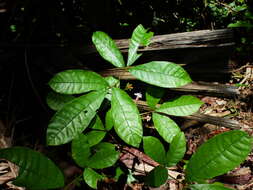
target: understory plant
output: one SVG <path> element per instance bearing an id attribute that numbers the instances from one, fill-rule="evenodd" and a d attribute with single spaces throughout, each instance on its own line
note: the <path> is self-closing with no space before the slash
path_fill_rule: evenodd
<path id="1" fill-rule="evenodd" d="M 151 110 L 152 119 L 155 129 L 160 136 L 159 139 L 153 135 L 148 136 L 143 134 L 147 129 L 143 127 L 143 120 L 136 103 L 126 91 L 121 88 L 120 80 L 111 76 L 103 77 L 95 72 L 87 70 L 68 70 L 58 73 L 50 80 L 49 85 L 52 89 L 47 98 L 48 105 L 56 112 L 50 121 L 47 130 L 47 145 L 54 146 L 71 143 L 71 155 L 76 164 L 83 169 L 83 180 L 91 187 L 96 189 L 98 182 L 104 180 L 106 176 L 102 169 L 110 167 L 116 170 L 115 180 L 122 172 L 116 165 L 123 147 L 134 147 L 141 150 L 160 164 L 146 175 L 144 182 L 148 185 L 157 187 L 165 183 L 168 178 L 168 168 L 176 165 L 181 161 L 185 162 L 185 187 L 194 190 L 228 190 L 222 184 L 207 184 L 209 179 L 226 173 L 242 163 L 251 150 L 252 146 L 252 138 L 245 132 L 238 130 L 234 130 L 217 135 L 201 145 L 188 161 L 183 160 L 186 150 L 186 137 L 177 124 L 169 116 L 185 116 L 190 115 L 198 111 L 202 103 L 198 98 L 188 95 L 184 95 L 158 105 L 165 88 L 176 88 L 192 82 L 188 73 L 180 66 L 174 63 L 165 61 L 153 61 L 135 66 L 132 66 L 141 55 L 137 53 L 139 46 L 145 46 L 149 45 L 153 33 L 147 30 L 140 24 L 135 29 L 130 40 L 127 61 L 125 62 L 124 57 L 114 42 L 106 33 L 98 31 L 93 34 L 92 40 L 99 54 L 107 61 L 116 67 L 126 70 L 139 80 L 149 85 L 146 94 L 146 101 Z M 27 187 L 31 189 L 46 189 L 60 187 L 64 185 L 63 175 L 57 167 L 47 158 L 39 153 L 27 148 L 16 147 L 0 150 L 0 157 L 14 162 L 20 169 L 18 178 L 14 182 L 18 185 Z"/>

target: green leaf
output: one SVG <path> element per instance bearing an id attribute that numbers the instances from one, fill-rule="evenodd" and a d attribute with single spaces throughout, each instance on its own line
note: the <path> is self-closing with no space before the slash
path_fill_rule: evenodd
<path id="1" fill-rule="evenodd" d="M 53 90 L 59 93 L 66 94 L 78 94 L 88 92 L 92 90 L 100 90 L 105 89 L 108 87 L 108 83 L 101 76 L 94 72 L 82 70 L 67 70 L 57 74 L 50 80 L 49 85 Z"/>
<path id="2" fill-rule="evenodd" d="M 2 159 L 6 159 L 16 164 L 19 168 L 19 176 L 15 179 L 14 184 L 22 187 L 26 187 L 27 189 L 36 190 L 48 189 L 59 188 L 64 186 L 64 176 L 60 170 L 51 160 L 40 153 L 25 147 L 11 147 L 13 148 L 0 149 L 0 156 Z"/>
<path id="3" fill-rule="evenodd" d="M 96 189 L 97 189 L 97 185 L 98 181 L 103 180 L 104 178 L 104 177 L 96 172 L 92 169 L 90 168 L 86 168 L 83 173 L 83 176 L 84 180 L 91 188 Z"/>
<path id="4" fill-rule="evenodd" d="M 100 169 L 109 167 L 114 165 L 119 158 L 119 152 L 118 152 L 115 150 L 115 146 L 112 144 L 104 142 L 102 142 L 92 147 L 92 151 L 96 153 L 89 158 L 89 161 L 88 166 L 95 169 Z"/>
<path id="5" fill-rule="evenodd" d="M 124 67 L 125 65 L 123 57 L 120 51 L 117 47 L 115 43 L 106 33 L 99 31 L 95 32 L 94 32 L 92 36 L 92 41 L 100 55 L 106 60 L 112 64 L 117 67 Z"/>
<path id="6" fill-rule="evenodd" d="M 233 10 L 237 12 L 246 10 L 248 8 L 246 4 L 244 4 L 240 6 L 238 5 L 233 8 Z"/>
<path id="7" fill-rule="evenodd" d="M 56 111 L 60 110 L 64 105 L 74 99 L 76 97 L 69 95 L 61 94 L 53 92 L 50 92 L 47 97 L 46 99 L 48 106 L 52 109 Z"/>
<path id="8" fill-rule="evenodd" d="M 237 22 L 229 24 L 228 27 L 232 27 L 230 28 L 237 27 L 252 28 L 253 26 L 253 24 L 247 21 L 237 21 Z"/>
<path id="9" fill-rule="evenodd" d="M 63 106 L 67 103 L 74 99 L 75 99 L 75 97 L 70 95 L 63 94 L 59 94 L 55 92 L 49 92 L 47 96 L 47 105 L 53 110 L 57 111 L 61 109 L 62 109 Z"/>
<path id="10" fill-rule="evenodd" d="M 90 146 L 93 146 L 97 144 L 102 141 L 106 134 L 105 129 L 101 120 L 98 115 L 97 117 L 96 115 L 94 122 L 93 122 L 91 127 L 93 130 L 85 134 L 88 139 L 88 142 Z"/>
<path id="11" fill-rule="evenodd" d="M 123 170 L 119 167 L 117 167 L 115 171 L 115 176 L 112 178 L 115 179 L 118 183 L 119 178 L 120 180 L 121 175 L 125 174 L 124 173 L 124 171 L 121 171 Z"/>
<path id="12" fill-rule="evenodd" d="M 71 144 L 72 156 L 72 157 L 75 161 L 80 167 L 85 167 L 89 166 L 89 158 L 91 155 L 91 151 L 90 146 L 88 142 L 88 137 L 83 134 L 79 134 L 72 142 Z"/>
<path id="13" fill-rule="evenodd" d="M 113 88 L 112 91 L 112 103 L 111 101 L 112 106 L 111 111 L 112 109 L 112 115 L 114 123 L 114 127 L 116 132 L 122 140 L 126 142 L 126 143 L 135 147 L 138 147 L 142 139 L 143 130 L 142 129 L 142 124 L 138 109 L 137 109 L 136 105 L 126 92 L 122 90 L 117 88 Z"/>
<path id="14" fill-rule="evenodd" d="M 157 113 L 153 113 L 152 116 L 152 117 L 154 124 L 155 127 L 158 132 L 163 138 L 166 142 L 171 143 L 172 140 L 174 136 L 178 134 L 180 132 L 180 128 L 178 126 L 173 120 L 168 117 Z"/>
<path id="15" fill-rule="evenodd" d="M 191 190 L 233 190 L 231 189 L 220 185 L 212 184 L 193 184 L 195 185 L 190 185 Z"/>
<path id="16" fill-rule="evenodd" d="M 115 87 L 119 88 L 120 86 L 120 80 L 117 79 L 111 76 L 107 77 L 104 78 L 109 85 L 110 88 Z"/>
<path id="17" fill-rule="evenodd" d="M 249 19 L 253 20 L 253 12 L 250 11 L 246 11 L 245 13 L 245 17 Z"/>
<path id="18" fill-rule="evenodd" d="M 90 147 L 87 136 L 80 134 L 78 138 L 75 138 L 72 142 L 72 157 L 75 161 L 80 167 L 88 167 L 96 169 L 100 169 L 104 168 L 109 167 L 115 164 L 119 157 L 119 152 L 116 151 L 114 145 L 109 143 L 102 142 L 94 146 Z"/>
<path id="19" fill-rule="evenodd" d="M 186 71 L 180 66 L 176 64 L 170 62 L 162 61 L 153 61 L 148 63 L 136 66 L 129 69 L 129 72 L 138 79 L 147 83 L 153 85 L 160 87 L 169 88 L 173 88 L 182 86 L 192 82 L 191 78 L 190 77 Z"/>
<path id="20" fill-rule="evenodd" d="M 163 96 L 165 92 L 165 90 L 166 89 L 157 87 L 151 86 L 150 85 L 147 89 L 145 96 L 146 96 L 146 100 L 148 105 L 149 106 L 154 109 L 155 109 L 157 104 L 158 104 L 160 100 Z"/>
<path id="21" fill-rule="evenodd" d="M 179 132 L 173 139 L 170 145 L 169 151 L 167 153 L 167 166 L 170 167 L 175 165 L 183 158 L 186 151 L 186 141 L 185 136 L 183 132 Z"/>
<path id="22" fill-rule="evenodd" d="M 145 184 L 146 184 L 153 187 L 158 187 L 165 183 L 167 181 L 168 177 L 168 172 L 166 168 L 162 166 L 158 166 L 152 170 L 146 177 L 145 180 Z"/>
<path id="23" fill-rule="evenodd" d="M 186 178 L 188 182 L 208 179 L 224 174 L 233 169 L 243 162 L 251 150 L 252 148 L 252 139 L 246 132 L 235 130 L 220 134 L 210 139 L 206 143 L 202 144 L 195 154 L 193 154 L 187 166 L 186 171 Z"/>
<path id="24" fill-rule="evenodd" d="M 105 79 L 109 85 L 110 89 L 109 87 L 108 92 L 107 94 L 106 97 L 110 102 L 111 100 L 112 92 L 111 92 L 113 87 L 120 88 L 120 80 L 119 80 L 115 78 L 110 76 L 111 77 L 106 77 Z"/>
<path id="25" fill-rule="evenodd" d="M 128 55 L 128 59 L 127 66 L 129 66 L 133 64 L 141 55 L 142 54 L 137 54 L 137 51 L 140 44 L 144 46 L 148 46 L 150 42 L 150 40 L 153 36 L 153 32 L 147 32 L 147 31 L 141 24 L 137 26 L 133 32 L 132 36 L 130 40 Z"/>
<path id="26" fill-rule="evenodd" d="M 169 115 L 178 116 L 185 116 L 190 115 L 198 111 L 203 102 L 201 101 L 197 98 L 193 96 L 191 96 L 185 95 L 170 101 L 162 104 L 160 107 L 161 108 L 156 109 L 156 112 L 159 112 L 164 113 Z"/>
<path id="27" fill-rule="evenodd" d="M 70 103 L 65 105 L 62 109 L 57 112 L 56 113 L 51 120 L 47 130 L 47 145 L 58 145 L 66 143 L 70 141 L 74 138 L 86 128 L 89 124 L 95 115 L 101 104 L 105 96 L 105 91 L 99 92 L 91 92 L 85 95 L 79 97 L 74 100 Z"/>
<path id="28" fill-rule="evenodd" d="M 105 118 L 105 127 L 107 131 L 110 131 L 113 127 L 114 123 L 113 125 L 113 120 L 112 113 L 111 109 L 107 111 Z"/>
<path id="29" fill-rule="evenodd" d="M 160 140 L 154 137 L 150 136 L 145 136 L 147 137 L 143 137 L 143 144 L 144 152 L 154 160 L 157 162 L 161 164 L 166 164 L 166 153 L 163 145 L 160 141 Z"/>

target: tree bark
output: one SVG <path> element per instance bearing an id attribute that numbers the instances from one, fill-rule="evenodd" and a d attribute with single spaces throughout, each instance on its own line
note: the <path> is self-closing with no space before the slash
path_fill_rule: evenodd
<path id="1" fill-rule="evenodd" d="M 225 97 L 236 97 L 240 96 L 240 93 L 237 87 L 221 84 L 214 84 L 206 82 L 193 82 L 191 83 L 186 85 L 178 88 L 171 88 L 167 90 L 170 91 L 183 92 L 192 93 L 196 93 L 204 95 L 218 96 Z M 120 68 L 117 68 L 113 69 L 108 69 L 103 71 L 98 74 L 100 74 L 104 77 L 111 76 L 113 76 L 122 80 L 137 80 L 132 74 L 126 70 L 128 69 Z"/>
<path id="2" fill-rule="evenodd" d="M 204 30 L 188 32 L 160 35 L 154 36 L 151 40 L 151 42 L 148 47 L 140 47 L 139 52 L 148 51 L 167 50 L 171 49 L 194 48 L 217 47 L 221 47 L 232 46 L 235 44 L 234 39 L 234 33 L 232 29 L 219 29 L 217 30 Z M 129 44 L 129 40 L 127 39 L 118 39 L 120 40 L 115 40 L 116 44 L 121 51 L 123 52 L 127 52 L 128 50 Z M 84 47 L 82 51 L 86 54 L 91 54 L 96 52 L 94 46 L 86 46 L 88 47 Z"/>

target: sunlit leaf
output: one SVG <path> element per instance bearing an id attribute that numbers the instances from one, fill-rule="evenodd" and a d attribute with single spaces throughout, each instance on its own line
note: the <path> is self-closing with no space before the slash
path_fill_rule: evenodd
<path id="1" fill-rule="evenodd" d="M 185 116 L 190 115 L 198 111 L 203 102 L 201 101 L 197 98 L 193 96 L 184 95 L 176 99 L 164 103 L 159 107 L 161 108 L 156 109 L 156 112 L 159 112 L 164 113 L 169 115 L 180 116 Z"/>
<path id="2" fill-rule="evenodd" d="M 142 124 L 138 109 L 137 109 L 136 105 L 133 101 L 128 95 L 127 93 L 122 90 L 117 88 L 113 88 L 112 91 L 112 103 L 111 101 L 112 106 L 111 111 L 112 109 L 112 116 L 114 123 L 114 128 L 116 132 L 122 140 L 126 142 L 126 143 L 135 147 L 138 147 L 142 139 L 142 135 L 143 133 L 142 128 Z"/>
<path id="3" fill-rule="evenodd" d="M 111 109 L 107 111 L 105 118 L 105 127 L 107 131 L 111 130 L 112 129 L 114 124 L 113 125 L 113 120 L 112 113 Z"/>
<path id="4" fill-rule="evenodd" d="M 163 96 L 165 92 L 165 90 L 166 89 L 157 87 L 151 86 L 150 85 L 147 89 L 146 94 L 145 92 L 146 99 L 148 106 L 154 109 L 156 108 L 157 102 L 158 104 L 160 100 Z"/>
<path id="5" fill-rule="evenodd" d="M 167 153 L 167 165 L 168 167 L 176 165 L 179 161 L 183 158 L 186 151 L 186 141 L 185 136 L 183 132 L 179 132 L 173 139 L 170 145 L 169 151 Z"/>
<path id="6" fill-rule="evenodd" d="M 103 78 L 108 82 L 106 83 L 108 83 L 110 88 L 108 89 L 108 93 L 107 93 L 106 97 L 110 102 L 111 100 L 111 95 L 112 93 L 111 92 L 113 87 L 119 88 L 120 86 L 120 80 L 119 80 L 115 78 L 110 76 L 110 77 Z"/>
<path id="7" fill-rule="evenodd" d="M 252 28 L 253 26 L 253 24 L 251 22 L 245 21 L 237 21 L 234 23 L 232 23 L 228 25 L 228 27 L 235 28 L 235 27 L 248 28 Z"/>
<path id="8" fill-rule="evenodd" d="M 186 173 L 186 177 L 187 181 L 196 181 L 208 179 L 224 174 L 233 169 L 243 162 L 252 149 L 252 138 L 246 132 L 235 130 L 220 134 L 210 139 L 206 142 L 200 146 L 196 153 L 195 152 L 187 164 Z"/>
<path id="9" fill-rule="evenodd" d="M 53 90 L 59 93 L 66 94 L 78 94 L 88 92 L 92 90 L 100 90 L 105 89 L 108 87 L 108 83 L 105 81 L 103 77 L 94 72 L 82 70 L 67 70 L 57 74 L 50 80 L 49 85 Z"/>
<path id="10" fill-rule="evenodd" d="M 173 120 L 168 117 L 157 113 L 153 113 L 152 116 L 152 117 L 154 124 L 155 127 L 158 132 L 163 138 L 166 142 L 171 143 L 172 140 L 174 136 L 178 134 L 180 132 L 180 128 L 178 126 Z"/>
<path id="11" fill-rule="evenodd" d="M 180 66 L 174 63 L 163 61 L 153 61 L 148 63 L 129 68 L 129 72 L 133 75 L 138 79 L 149 84 L 154 85 L 159 87 L 170 88 L 180 87 L 189 83 L 192 81 L 190 77 L 186 71 Z"/>
<path id="12" fill-rule="evenodd" d="M 143 137 L 143 146 L 145 154 L 146 154 L 152 158 L 152 159 L 161 164 L 166 164 L 166 153 L 163 145 L 160 141 L 160 140 L 152 136 L 147 136 Z"/>
<path id="13" fill-rule="evenodd" d="M 9 160 L 15 164 L 19 167 L 19 172 L 18 177 L 14 180 L 14 184 L 22 187 L 26 187 L 27 189 L 36 190 L 50 189 L 59 188 L 64 186 L 64 176 L 60 170 L 51 160 L 40 153 L 25 147 L 11 147 L 13 148 L 0 149 L 0 158 Z"/>
<path id="14" fill-rule="evenodd" d="M 91 188 L 96 189 L 97 189 L 97 185 L 98 181 L 103 180 L 104 178 L 104 177 L 96 172 L 92 169 L 90 168 L 86 168 L 83 173 L 83 176 L 84 180 Z"/>
<path id="15" fill-rule="evenodd" d="M 147 31 L 141 24 L 137 26 L 133 32 L 132 37 L 131 37 L 129 45 L 128 58 L 127 66 L 129 66 L 133 64 L 141 55 L 142 54 L 137 54 L 137 52 L 139 45 L 141 45 L 145 46 L 149 45 L 151 37 L 153 36 L 153 32 L 147 32 Z"/>
<path id="16" fill-rule="evenodd" d="M 119 88 L 120 86 L 120 80 L 117 79 L 111 76 L 107 77 L 104 78 L 107 83 L 108 83 L 109 87 L 112 87 L 110 88 L 115 87 Z"/>
<path id="17" fill-rule="evenodd" d="M 47 141 L 48 145 L 58 145 L 66 143 L 70 141 L 74 138 L 86 128 L 87 128 L 89 124 L 95 115 L 101 104 L 104 98 L 106 93 L 102 91 L 98 92 L 91 92 L 85 95 L 79 97 L 74 100 L 70 103 L 65 105 L 62 109 L 57 112 L 56 113 L 51 120 L 47 130 Z"/>
<path id="18" fill-rule="evenodd" d="M 125 65 L 123 57 L 120 51 L 117 47 L 115 43 L 106 33 L 99 31 L 95 32 L 94 32 L 92 36 L 92 41 L 100 55 L 106 60 L 112 64 L 117 67 L 124 67 Z"/>

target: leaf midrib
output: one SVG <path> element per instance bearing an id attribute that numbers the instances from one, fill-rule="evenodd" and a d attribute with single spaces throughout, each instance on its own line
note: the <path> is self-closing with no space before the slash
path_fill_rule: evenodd
<path id="1" fill-rule="evenodd" d="M 123 111 L 122 111 L 125 121 L 126 121 L 131 134 L 131 136 L 136 135 L 136 134 L 131 128 L 131 126 L 126 118 L 125 112 Z M 117 97 L 116 95 L 116 98 L 121 110 L 125 110 L 121 107 L 123 107 L 120 103 L 120 102 Z"/>
<path id="2" fill-rule="evenodd" d="M 109 57 L 115 58 L 113 59 L 109 59 L 114 65 L 121 66 L 123 65 L 121 61 L 121 57 L 123 56 L 118 56 L 122 54 L 119 54 L 120 52 L 115 45 L 116 44 L 111 44 L 112 45 L 114 49 L 107 47 L 109 46 L 103 45 L 107 43 L 106 41 L 108 40 L 99 39 L 100 43 L 98 44 L 103 47 L 101 48 L 106 50 L 103 50 L 104 53 L 105 51 L 110 53 L 110 56 Z M 114 43 L 110 41 L 112 40 L 109 39 L 109 43 Z M 108 58 L 105 59 L 108 60 Z M 110 44 L 108 45 L 110 46 Z M 113 50 L 115 51 L 112 51 Z M 115 53 L 117 54 L 114 54 Z"/>
<path id="3" fill-rule="evenodd" d="M 62 134 L 65 129 L 69 127 L 67 126 L 69 126 L 72 121 L 73 123 L 73 121 L 76 117 L 80 115 L 80 113 L 84 111 L 88 106 L 89 108 L 91 104 L 96 102 L 98 99 L 97 97 L 96 101 L 94 101 L 88 104 L 84 109 L 78 110 L 78 113 L 74 116 L 73 116 L 69 122 L 61 129 L 63 130 L 59 129 L 59 131 L 58 129 L 59 133 L 53 133 L 55 134 L 51 135 L 51 138 L 56 138 L 54 137 L 59 136 L 59 134 Z M 93 108 L 92 111 L 94 112 Z"/>
<path id="4" fill-rule="evenodd" d="M 244 139 L 245 136 L 244 135 L 242 139 L 242 136 L 238 137 L 238 139 L 234 140 L 233 142 L 223 148 L 223 150 L 218 152 L 217 154 L 213 155 L 213 157 L 210 157 L 210 159 L 204 163 L 199 167 L 198 168 L 197 170 L 201 171 L 201 169 L 204 170 L 201 168 L 207 168 L 203 166 L 206 166 L 210 164 L 210 163 L 216 160 L 217 159 L 212 159 L 215 158 L 216 158 L 223 153 L 227 151 L 230 151 L 226 148 L 232 147 L 235 143 L 236 141 L 238 144 L 238 140 L 239 138 L 239 143 L 240 142 Z M 198 177 L 198 176 L 199 175 L 195 176 Z"/>
<path id="5" fill-rule="evenodd" d="M 154 71 L 147 70 L 143 69 L 139 69 L 139 68 L 136 70 L 132 70 L 135 71 L 142 71 L 152 73 L 164 75 L 167 77 L 176 78 L 180 78 L 182 77 L 177 77 L 173 75 L 168 74 L 170 73 L 165 73 Z M 188 76 L 184 74 L 186 74 L 185 71 L 183 76 Z M 182 79 L 182 80 L 186 81 L 183 79 Z"/>

